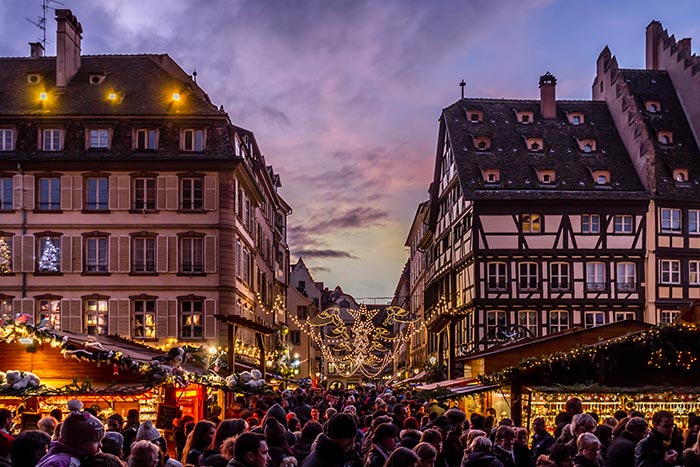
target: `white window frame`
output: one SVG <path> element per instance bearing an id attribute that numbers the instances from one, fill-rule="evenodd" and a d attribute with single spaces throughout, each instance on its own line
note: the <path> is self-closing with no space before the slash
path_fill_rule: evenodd
<path id="1" fill-rule="evenodd" d="M 700 285 L 700 260 L 689 260 L 689 285 Z"/>
<path id="2" fill-rule="evenodd" d="M 133 178 L 133 198 L 134 202 L 133 209 L 145 211 L 153 211 L 157 209 L 157 200 L 156 177 L 137 177 L 139 176 Z"/>
<path id="3" fill-rule="evenodd" d="M 688 231 L 690 235 L 700 235 L 700 210 L 696 209 L 688 209 Z"/>
<path id="4" fill-rule="evenodd" d="M 601 226 L 600 218 L 600 214 L 581 214 L 581 233 L 588 234 L 596 234 L 600 233 L 600 224 Z"/>
<path id="5" fill-rule="evenodd" d="M 615 311 L 613 314 L 613 322 L 617 322 L 622 321 L 629 319 L 636 319 L 636 313 L 632 311 Z"/>
<path id="6" fill-rule="evenodd" d="M 504 262 L 489 262 L 487 265 L 487 280 L 486 287 L 488 291 L 504 291 L 508 289 L 507 274 L 507 264 Z"/>
<path id="7" fill-rule="evenodd" d="M 606 290 L 607 286 L 606 264 L 603 262 L 592 261 L 586 263 L 586 291 L 593 292 L 602 292 Z"/>
<path id="8" fill-rule="evenodd" d="M 52 298 L 38 299 L 39 315 L 37 321 L 37 325 L 40 324 L 50 330 L 59 331 L 61 330 L 61 300 Z"/>
<path id="9" fill-rule="evenodd" d="M 584 328 L 590 328 L 600 326 L 606 324 L 606 313 L 603 311 L 586 311 L 583 316 L 584 320 Z"/>
<path id="10" fill-rule="evenodd" d="M 180 272 L 187 274 L 204 274 L 204 237 L 200 236 L 193 236 L 191 237 L 180 237 Z"/>
<path id="11" fill-rule="evenodd" d="M 204 179 L 201 177 L 181 177 L 180 182 L 181 193 L 180 200 L 180 206 L 183 211 L 202 211 L 204 208 Z"/>
<path id="12" fill-rule="evenodd" d="M 61 272 L 61 237 L 59 236 L 46 235 L 38 237 L 38 254 L 36 258 L 36 270 L 41 273 L 53 274 Z M 58 250 L 57 265 L 57 271 L 42 270 L 40 265 L 46 244 L 49 239 L 54 246 Z"/>
<path id="13" fill-rule="evenodd" d="M 548 321 L 548 332 L 551 333 L 562 331 L 570 328 L 570 313 L 565 310 L 553 310 L 549 312 Z M 563 316 L 566 319 L 562 319 Z"/>
<path id="14" fill-rule="evenodd" d="M 41 130 L 41 143 L 40 148 L 45 152 L 52 152 L 61 151 L 63 148 L 63 139 L 62 130 L 59 128 L 45 128 Z"/>
<path id="15" fill-rule="evenodd" d="M 669 324 L 675 322 L 676 318 L 679 316 L 680 312 L 679 310 L 660 310 L 659 315 L 659 323 L 665 324 L 663 323 Z"/>
<path id="16" fill-rule="evenodd" d="M 492 329 L 496 329 L 501 326 L 508 326 L 508 319 L 507 312 L 502 310 L 488 310 L 486 313 L 486 318 L 485 322 L 486 326 L 486 336 L 491 336 Z M 490 323 L 491 320 L 494 323 Z"/>
<path id="17" fill-rule="evenodd" d="M 0 128 L 0 151 L 13 151 L 15 148 L 15 138 L 14 136 L 15 130 L 11 128 Z"/>
<path id="18" fill-rule="evenodd" d="M 56 176 L 47 176 L 37 178 L 37 184 L 38 192 L 36 209 L 43 211 L 59 211 L 61 208 L 61 178 Z M 48 183 L 47 190 L 44 190 L 44 183 Z M 46 202 L 43 201 L 44 193 L 46 193 Z"/>
<path id="19" fill-rule="evenodd" d="M 181 316 L 180 338 L 185 339 L 204 339 L 204 299 L 182 299 L 179 304 Z"/>
<path id="20" fill-rule="evenodd" d="M 661 224 L 661 232 L 681 232 L 682 221 L 681 210 L 680 208 L 661 208 L 660 212 Z"/>
<path id="21" fill-rule="evenodd" d="M 100 298 L 98 299 L 85 299 L 85 314 L 84 331 L 86 335 L 106 335 L 109 333 L 108 322 L 108 300 Z"/>
<path id="22" fill-rule="evenodd" d="M 518 325 L 523 327 L 527 329 L 531 333 L 533 337 L 537 337 L 539 335 L 538 330 L 538 324 L 537 320 L 538 312 L 535 310 L 519 310 L 517 314 Z"/>
<path id="23" fill-rule="evenodd" d="M 85 210 L 92 211 L 105 211 L 109 210 L 109 178 L 105 176 L 98 176 L 96 177 L 87 177 L 85 183 Z M 94 200 L 91 199 L 94 194 Z M 90 186 L 94 183 L 94 187 Z"/>
<path id="24" fill-rule="evenodd" d="M 85 237 L 85 273 L 105 273 L 109 272 L 108 265 L 108 238 L 104 236 L 97 236 L 93 237 Z"/>
<path id="25" fill-rule="evenodd" d="M 636 264 L 632 262 L 621 262 L 616 264 L 616 290 L 624 292 L 632 292 L 637 290 L 637 283 Z"/>
<path id="26" fill-rule="evenodd" d="M 680 284 L 681 279 L 681 264 L 680 260 L 666 259 L 662 259 L 660 262 L 660 283 L 665 284 Z"/>
<path id="27" fill-rule="evenodd" d="M 532 262 L 522 262 L 518 264 L 518 287 L 520 291 L 537 291 L 539 287 L 539 272 L 538 263 Z"/>
<path id="28" fill-rule="evenodd" d="M 88 149 L 110 149 L 110 130 L 106 128 L 90 128 L 88 131 Z"/>
<path id="29" fill-rule="evenodd" d="M 188 152 L 200 152 L 204 151 L 205 145 L 205 131 L 202 129 L 183 129 L 182 132 L 182 141 L 181 150 Z"/>
<path id="30" fill-rule="evenodd" d="M 156 238 L 151 236 L 133 237 L 133 256 L 132 273 L 156 273 Z"/>
<path id="31" fill-rule="evenodd" d="M 10 211 L 14 209 L 13 202 L 13 178 L 10 176 L 4 176 L 0 178 L 0 211 Z"/>
<path id="32" fill-rule="evenodd" d="M 613 229 L 614 233 L 618 233 L 629 234 L 633 233 L 633 216 L 625 214 L 619 214 L 614 216 Z"/>
<path id="33" fill-rule="evenodd" d="M 552 262 L 550 265 L 550 279 L 549 277 L 550 290 L 555 291 L 567 291 L 571 289 L 570 270 L 570 264 L 566 262 Z M 563 281 L 565 281 L 565 286 L 561 286 Z M 556 285 L 554 284 L 556 279 Z"/>
<path id="34" fill-rule="evenodd" d="M 154 151 L 158 149 L 158 129 L 139 128 L 134 131 L 133 150 L 150 151 Z M 139 144 L 143 140 L 143 145 Z"/>
<path id="35" fill-rule="evenodd" d="M 143 339 L 157 339 L 157 323 L 155 307 L 156 299 L 150 299 L 134 299 L 132 304 L 133 306 L 133 337 Z M 141 327 L 142 331 L 138 331 L 139 327 Z"/>

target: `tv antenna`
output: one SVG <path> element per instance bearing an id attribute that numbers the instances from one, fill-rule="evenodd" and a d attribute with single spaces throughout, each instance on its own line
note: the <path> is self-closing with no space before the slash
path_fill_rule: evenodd
<path id="1" fill-rule="evenodd" d="M 38 17 L 36 21 L 29 18 L 24 18 L 42 31 L 42 38 L 39 39 L 45 50 L 46 48 L 46 44 L 48 41 L 46 37 L 46 28 L 47 10 L 55 10 L 54 4 L 61 5 L 65 4 L 57 0 L 41 0 L 42 6 L 42 15 Z"/>

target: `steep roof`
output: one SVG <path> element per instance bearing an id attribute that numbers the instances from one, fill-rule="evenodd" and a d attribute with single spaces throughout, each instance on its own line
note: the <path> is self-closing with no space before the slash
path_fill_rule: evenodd
<path id="1" fill-rule="evenodd" d="M 636 116 L 646 124 L 656 156 L 656 197 L 664 199 L 695 200 L 700 199 L 700 152 L 670 77 L 666 71 L 621 69 L 620 74 L 636 101 L 638 109 L 645 109 L 646 100 L 658 100 L 661 105 L 659 112 L 641 112 Z M 675 182 L 673 175 L 674 169 L 688 169 L 688 182 Z M 672 144 L 664 145 L 659 142 L 657 136 L 660 131 L 672 131 Z"/>
<path id="2" fill-rule="evenodd" d="M 20 58 L 0 58 L 0 117 L 25 115 L 32 116 L 122 116 L 129 115 L 150 116 L 223 116 L 197 84 L 166 54 L 156 55 L 107 55 L 81 56 L 81 66 L 65 88 L 56 88 L 56 57 Z M 96 75 L 105 77 L 100 84 L 92 84 L 90 78 Z M 39 83 L 31 83 L 28 78 L 32 73 L 40 76 Z M 43 102 L 38 99 L 41 92 L 47 92 L 49 98 Z M 119 98 L 112 102 L 106 97 L 113 91 Z M 173 102 L 173 93 L 180 93 L 180 102 Z"/>
<path id="3" fill-rule="evenodd" d="M 558 199 L 645 199 L 647 195 L 630 161 L 625 148 L 616 131 L 614 123 L 605 102 L 587 101 L 557 101 L 557 115 L 555 119 L 543 119 L 540 113 L 540 100 L 462 99 L 444 109 L 442 117 L 456 163 L 461 189 L 467 199 L 497 200 Z M 548 184 L 540 184 L 537 170 L 554 170 L 555 182 Z M 483 170 L 498 169 L 500 173 L 500 183 L 488 183 L 484 180 Z M 596 184 L 592 173 L 599 170 L 610 172 L 610 184 Z M 544 147 L 536 152 L 528 150 L 525 138 L 542 138 Z M 579 140 L 595 139 L 596 150 L 584 154 L 579 145 Z M 571 125 L 566 114 L 577 111 L 583 114 L 583 124 Z M 479 150 L 475 138 L 482 136 L 490 138 L 490 149 Z M 516 119 L 517 112 L 532 112 L 532 123 L 521 123 Z M 483 111 L 482 122 L 471 122 L 467 111 Z"/>

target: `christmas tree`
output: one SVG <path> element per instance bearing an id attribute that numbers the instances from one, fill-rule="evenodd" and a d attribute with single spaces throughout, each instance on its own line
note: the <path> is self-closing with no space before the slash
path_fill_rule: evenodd
<path id="1" fill-rule="evenodd" d="M 11 254 L 10 247 L 5 237 L 0 237 L 0 274 L 8 274 L 12 272 Z"/>
<path id="2" fill-rule="evenodd" d="M 51 238 L 47 238 L 45 242 L 39 262 L 39 270 L 42 272 L 59 272 L 59 250 L 54 244 Z"/>

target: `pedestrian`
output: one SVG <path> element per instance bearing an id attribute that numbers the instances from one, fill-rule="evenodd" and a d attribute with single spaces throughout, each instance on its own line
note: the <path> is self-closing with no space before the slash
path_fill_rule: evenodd
<path id="1" fill-rule="evenodd" d="M 182 459 L 182 452 L 186 443 L 189 432 L 187 431 L 188 427 L 191 429 L 194 423 L 194 418 L 188 414 L 177 420 L 177 426 L 175 427 L 174 434 L 175 443 L 176 447 L 177 459 Z"/>
<path id="2" fill-rule="evenodd" d="M 682 454 L 683 464 L 686 467 L 700 467 L 700 433 L 697 434 L 695 443 L 690 447 L 685 449 Z"/>
<path id="3" fill-rule="evenodd" d="M 415 418 L 411 417 L 407 417 L 403 422 L 403 428 L 399 435 L 399 445 L 406 448 L 413 449 L 420 441 L 422 434 L 418 429 L 418 422 Z"/>
<path id="4" fill-rule="evenodd" d="M 327 422 L 325 434 L 319 435 L 316 442 L 315 448 L 304 461 L 301 467 L 343 467 L 352 457 L 351 449 L 354 445 L 354 440 L 357 435 L 357 426 L 354 417 L 346 413 L 338 413 Z"/>
<path id="5" fill-rule="evenodd" d="M 622 433 L 611 442 L 605 455 L 606 465 L 610 467 L 634 467 L 635 453 L 636 446 L 646 435 L 648 431 L 648 423 L 642 418 L 638 417 L 634 417 L 628 420 Z"/>
<path id="6" fill-rule="evenodd" d="M 127 413 L 127 418 L 126 425 L 123 430 L 122 434 L 124 438 L 124 459 L 129 457 L 131 445 L 134 441 L 136 437 L 137 432 L 140 425 L 139 416 L 139 411 L 135 409 L 130 409 Z"/>
<path id="7" fill-rule="evenodd" d="M 128 459 L 128 467 L 163 467 L 159 465 L 160 462 L 159 447 L 147 440 L 138 440 L 133 443 L 130 450 L 130 455 Z"/>
<path id="8" fill-rule="evenodd" d="M 437 455 L 435 463 L 435 467 L 448 467 L 444 457 L 442 453 L 442 445 L 443 441 L 442 434 L 439 430 L 430 428 L 424 430 L 420 441 L 429 443 L 436 449 Z"/>
<path id="9" fill-rule="evenodd" d="M 319 434 L 323 432 L 323 428 L 321 424 L 317 422 L 309 421 L 304 427 L 301 432 L 301 435 L 299 439 L 293 447 L 293 452 L 300 465 L 311 452 L 312 446 Z"/>
<path id="10" fill-rule="evenodd" d="M 167 443 L 160 433 L 153 425 L 152 421 L 147 420 L 142 423 L 137 432 L 136 441 L 146 440 L 156 445 L 159 449 L 162 462 L 162 465 L 166 467 L 182 467 L 182 463 L 170 457 L 167 453 Z"/>
<path id="11" fill-rule="evenodd" d="M 513 455 L 516 467 L 531 467 L 531 463 L 533 456 L 533 452 L 528 446 L 527 430 L 522 427 L 515 427 L 514 434 Z"/>
<path id="12" fill-rule="evenodd" d="M 48 416 L 40 419 L 37 423 L 37 429 L 38 429 L 46 433 L 50 436 L 52 436 L 58 423 L 56 419 L 50 416 Z"/>
<path id="13" fill-rule="evenodd" d="M 554 465 L 554 467 L 573 467 L 573 462 L 572 457 L 569 450 L 566 445 L 562 444 L 553 444 L 551 450 L 549 454 L 549 459 Z"/>
<path id="14" fill-rule="evenodd" d="M 207 419 L 213 423 L 217 426 L 221 423 L 221 419 L 220 417 L 223 411 L 221 407 L 217 405 L 211 406 L 209 418 L 208 416 Z"/>
<path id="15" fill-rule="evenodd" d="M 544 417 L 536 417 L 533 421 L 532 425 L 534 434 L 532 440 L 533 461 L 536 461 L 540 455 L 547 454 L 550 450 L 555 441 L 552 435 L 546 430 L 546 422 Z"/>
<path id="16" fill-rule="evenodd" d="M 107 432 L 116 432 L 121 433 L 123 426 L 123 418 L 119 413 L 114 413 L 108 417 L 107 422 Z"/>
<path id="17" fill-rule="evenodd" d="M 591 433 L 582 433 L 577 439 L 578 454 L 574 458 L 574 467 L 604 467 L 604 464 L 600 455 L 601 447 L 601 443 L 595 435 Z"/>
<path id="18" fill-rule="evenodd" d="M 635 449 L 635 467 L 649 467 L 661 465 L 662 463 L 669 466 L 674 466 L 679 454 L 671 445 L 671 439 L 674 429 L 674 417 L 672 413 L 668 411 L 662 410 L 655 413 L 652 418 L 652 427 L 647 436 L 638 443 Z"/>
<path id="19" fill-rule="evenodd" d="M 487 436 L 479 436 L 472 441 L 468 448 L 469 453 L 463 460 L 460 467 L 504 467 L 502 462 L 493 454 L 492 450 L 493 444 Z"/>
<path id="20" fill-rule="evenodd" d="M 286 440 L 287 431 L 285 426 L 281 425 L 278 420 L 273 417 L 268 417 L 265 422 L 263 429 L 269 450 L 269 454 L 271 459 L 269 463 L 269 467 L 277 467 L 293 465 L 296 466 L 297 460 L 293 457 L 293 453 Z"/>
<path id="21" fill-rule="evenodd" d="M 9 433 L 12 426 L 13 419 L 13 415 L 11 411 L 7 409 L 0 409 L 0 458 L 4 458 L 9 459 L 11 450 L 11 446 L 15 438 Z"/>
<path id="22" fill-rule="evenodd" d="M 407 448 L 403 447 L 399 447 L 393 451 L 388 458 L 383 467 L 416 467 L 418 463 L 418 456 L 411 450 Z"/>
<path id="23" fill-rule="evenodd" d="M 51 437 L 43 431 L 39 430 L 27 430 L 16 436 L 11 448 L 10 458 L 12 467 L 35 467 L 42 457 L 48 453 L 49 446 L 51 441 Z"/>
<path id="24" fill-rule="evenodd" d="M 437 452 L 434 447 L 430 444 L 425 442 L 420 442 L 412 449 L 416 454 L 418 458 L 418 467 L 434 467 L 437 456 Z"/>
<path id="25" fill-rule="evenodd" d="M 102 440 L 102 452 L 112 454 L 121 457 L 123 450 L 123 436 L 121 433 L 113 431 L 107 431 L 104 436 Z"/>
<path id="26" fill-rule="evenodd" d="M 190 434 L 184 447 L 181 463 L 186 464 L 190 464 L 195 466 L 199 466 L 203 458 L 212 444 L 215 433 L 215 425 L 211 421 L 205 420 L 200 420 L 195 425 L 193 430 Z"/>
<path id="27" fill-rule="evenodd" d="M 376 428 L 372 436 L 372 443 L 371 448 L 366 457 L 363 463 L 364 467 L 382 467 L 392 452 L 396 449 L 397 443 L 397 431 L 394 423 L 383 423 Z"/>
<path id="28" fill-rule="evenodd" d="M 79 462 L 94 455 L 100 451 L 101 440 L 104 434 L 104 426 L 100 420 L 86 412 L 71 412 L 62 423 L 58 441 L 51 444 L 48 454 L 36 465 L 40 467 L 65 467 Z"/>
<path id="29" fill-rule="evenodd" d="M 514 444 L 514 431 L 509 425 L 502 425 L 497 428 L 495 435 L 495 442 L 493 446 L 493 453 L 500 461 L 504 467 L 516 467 L 513 450 Z"/>
<path id="30" fill-rule="evenodd" d="M 269 453 L 267 443 L 263 435 L 257 433 L 247 432 L 238 436 L 234 449 L 234 457 L 230 461 L 228 467 L 266 467 L 271 459 Z"/>
<path id="31" fill-rule="evenodd" d="M 226 419 L 221 422 L 216 429 L 212 450 L 219 452 L 224 441 L 229 438 L 237 436 L 246 431 L 248 427 L 245 420 L 238 418 L 234 418 L 230 419 Z"/>
<path id="32" fill-rule="evenodd" d="M 103 452 L 98 452 L 96 455 L 85 460 L 81 463 L 80 467 L 127 467 L 127 463 L 122 460 L 118 456 L 111 454 Z"/>

